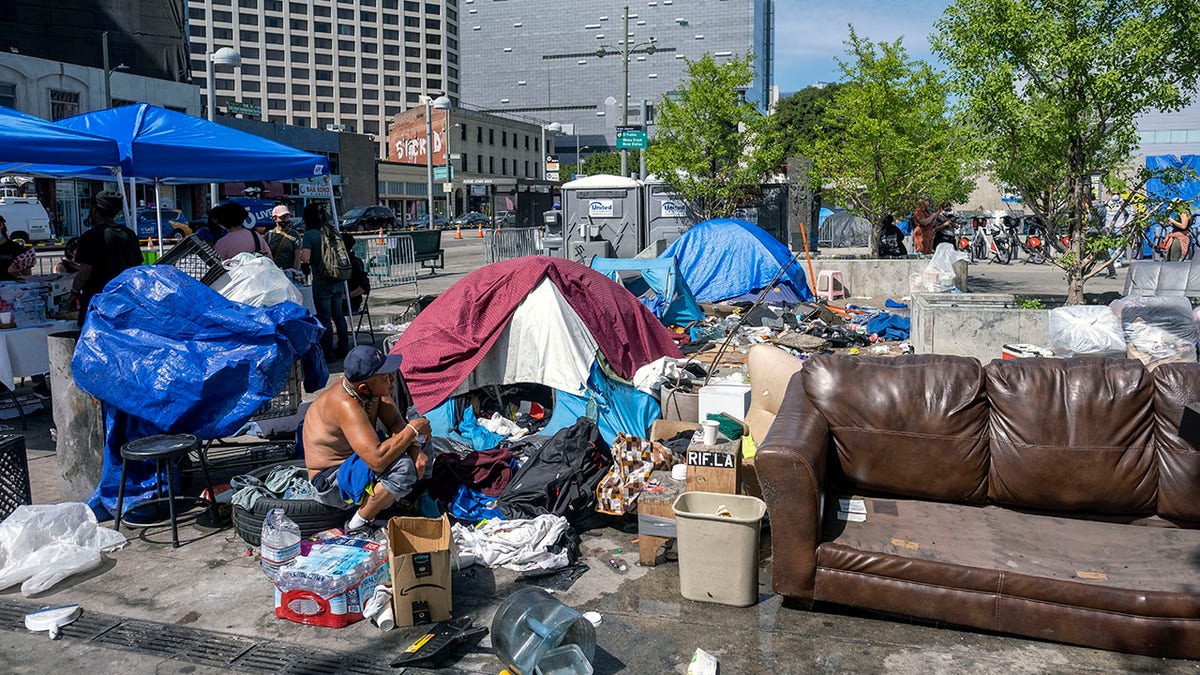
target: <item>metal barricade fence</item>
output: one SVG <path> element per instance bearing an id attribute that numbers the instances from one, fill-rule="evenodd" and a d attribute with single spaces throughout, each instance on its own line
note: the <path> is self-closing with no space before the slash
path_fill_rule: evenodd
<path id="1" fill-rule="evenodd" d="M 371 281 L 372 289 L 392 287 L 411 284 L 416 288 L 418 268 L 415 257 L 412 237 L 407 235 L 383 235 L 385 236 L 357 237 L 354 249 L 355 254 L 364 262 L 365 270 Z"/>
<path id="2" fill-rule="evenodd" d="M 499 229 L 484 230 L 485 264 L 527 256 L 543 254 L 542 228 L 501 228 Z"/>

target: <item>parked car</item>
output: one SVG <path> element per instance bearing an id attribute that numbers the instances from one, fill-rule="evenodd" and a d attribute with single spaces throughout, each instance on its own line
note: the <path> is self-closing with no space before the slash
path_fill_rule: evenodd
<path id="1" fill-rule="evenodd" d="M 461 215 L 454 219 L 453 224 L 456 227 L 469 228 L 476 228 L 481 226 L 486 227 L 491 227 L 492 223 L 491 219 L 487 216 L 481 213 L 472 211 Z"/>
<path id="2" fill-rule="evenodd" d="M 46 241 L 52 239 L 53 235 L 47 211 L 36 198 L 28 197 L 16 197 L 6 196 L 0 198 L 0 215 L 6 220 L 9 236 L 14 239 L 19 239 L 28 242 Z"/>
<path id="3" fill-rule="evenodd" d="M 174 209 L 162 209 L 162 216 L 163 220 L 162 229 L 163 236 L 175 239 L 182 239 L 193 233 L 192 227 L 181 211 Z M 132 228 L 140 239 L 153 238 L 158 238 L 157 214 L 155 209 L 151 208 L 138 209 L 136 228 Z M 116 215 L 115 222 L 121 225 L 125 225 L 124 213 Z"/>
<path id="4" fill-rule="evenodd" d="M 504 210 L 496 212 L 495 220 L 498 226 L 503 226 L 512 227 L 516 226 L 517 217 L 515 211 Z"/>
<path id="5" fill-rule="evenodd" d="M 352 209 L 346 212 L 341 219 L 341 230 L 346 231 L 372 231 L 393 229 L 396 225 L 396 217 L 392 210 L 385 206 L 370 206 Z"/>
<path id="6" fill-rule="evenodd" d="M 414 229 L 429 229 L 429 220 L 427 216 L 423 215 L 408 221 L 407 226 Z M 450 222 L 445 215 L 435 213 L 433 221 L 433 228 L 445 229 L 450 227 Z"/>

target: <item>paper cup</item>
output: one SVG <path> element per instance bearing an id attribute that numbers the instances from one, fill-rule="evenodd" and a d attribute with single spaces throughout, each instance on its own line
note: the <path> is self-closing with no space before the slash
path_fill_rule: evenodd
<path id="1" fill-rule="evenodd" d="M 706 420 L 702 422 L 703 434 L 703 444 L 706 446 L 715 446 L 717 443 L 719 422 L 712 420 Z"/>
<path id="2" fill-rule="evenodd" d="M 0 324 L 11 324 L 13 319 L 12 312 L 10 311 L 0 311 Z"/>
<path id="3" fill-rule="evenodd" d="M 395 624 L 393 608 L 393 603 L 389 600 L 378 614 L 372 619 L 382 631 L 389 631 L 395 628 Z"/>
<path id="4" fill-rule="evenodd" d="M 677 464 L 672 467 L 671 475 L 673 479 L 681 481 L 686 479 L 687 469 L 687 464 Z"/>

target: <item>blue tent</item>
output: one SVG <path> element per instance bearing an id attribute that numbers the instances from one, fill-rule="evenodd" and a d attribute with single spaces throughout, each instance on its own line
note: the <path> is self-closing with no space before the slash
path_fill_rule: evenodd
<path id="1" fill-rule="evenodd" d="M 768 297 L 768 301 L 775 300 L 786 303 L 813 300 L 813 295 L 806 282 L 805 274 L 787 247 L 761 228 L 742 220 L 726 218 L 708 220 L 692 227 L 666 249 L 659 259 L 674 258 L 685 281 L 697 300 L 703 302 L 716 302 L 727 300 L 756 299 L 786 264 L 787 268 Z"/>
<path id="2" fill-rule="evenodd" d="M 23 164 L 40 163 L 77 164 L 113 167 L 119 163 L 120 155 L 117 143 L 111 138 L 61 127 L 51 122 L 0 106 L 0 162 L 10 162 Z M 111 180 L 112 172 L 110 168 L 105 171 L 104 179 Z"/>
<path id="3" fill-rule="evenodd" d="M 591 263 L 592 269 L 623 285 L 665 325 L 685 326 L 705 316 L 679 271 L 674 259 L 624 259 L 595 257 Z"/>
<path id="4" fill-rule="evenodd" d="M 56 125 L 63 129 L 116 140 L 120 153 L 119 161 L 124 177 L 162 184 L 198 184 L 214 182 L 279 180 L 326 176 L 330 173 L 327 159 L 323 156 L 302 151 L 261 137 L 182 113 L 167 110 L 146 104 L 137 104 L 83 114 L 58 121 Z M 84 160 L 76 163 L 58 162 L 24 167 L 8 166 L 0 167 L 1 172 L 19 171 L 42 175 L 112 180 L 112 170 L 98 162 Z"/>

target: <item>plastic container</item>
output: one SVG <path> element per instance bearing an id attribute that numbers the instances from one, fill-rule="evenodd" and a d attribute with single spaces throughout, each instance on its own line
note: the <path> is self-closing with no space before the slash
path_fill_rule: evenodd
<path id="1" fill-rule="evenodd" d="M 590 662 L 595 653 L 595 628 L 579 612 L 565 605 L 540 588 L 530 587 L 519 590 L 510 596 L 498 610 L 491 625 L 491 634 L 494 652 L 510 671 L 517 673 L 534 673 L 544 659 L 551 658 L 548 667 L 558 667 L 569 658 L 556 649 L 569 645 L 575 645 L 590 667 L 586 670 L 558 670 L 542 671 L 549 673 L 591 673 Z"/>
<path id="2" fill-rule="evenodd" d="M 294 563 L 282 569 L 275 585 L 275 612 L 277 617 L 304 624 L 339 628 L 362 619 L 365 606 L 379 584 L 387 582 L 389 569 L 386 547 L 377 542 L 342 536 L 314 544 L 307 555 L 296 558 Z"/>
<path id="3" fill-rule="evenodd" d="M 535 675 L 592 675 L 594 670 L 591 664 L 578 645 L 568 644 L 551 650 L 545 654 L 534 670 Z"/>
<path id="4" fill-rule="evenodd" d="M 301 534 L 298 525 L 288 517 L 283 510 L 275 508 L 270 510 L 263 523 L 261 531 L 261 540 L 260 559 L 264 574 L 273 581 L 278 578 L 282 567 L 292 564 L 299 554 Z"/>
<path id="5" fill-rule="evenodd" d="M 687 599 L 743 607 L 755 604 L 758 597 L 758 555 L 761 520 L 766 511 L 765 503 L 756 497 L 702 492 L 686 492 L 677 497 L 673 505 L 676 526 L 681 595 Z"/>

